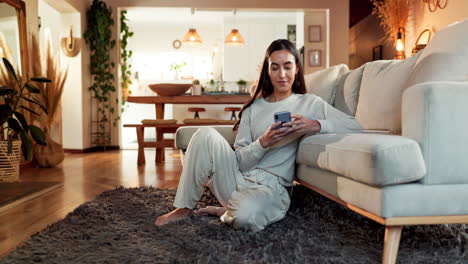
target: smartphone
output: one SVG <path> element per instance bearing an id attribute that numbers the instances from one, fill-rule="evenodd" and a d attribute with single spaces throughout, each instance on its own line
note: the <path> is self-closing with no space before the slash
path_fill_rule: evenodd
<path id="1" fill-rule="evenodd" d="M 282 111 L 284 112 L 278 112 L 274 113 L 274 121 L 275 123 L 281 121 L 281 125 L 276 128 L 281 128 L 283 123 L 290 122 L 291 120 L 291 113 L 287 111 Z"/>

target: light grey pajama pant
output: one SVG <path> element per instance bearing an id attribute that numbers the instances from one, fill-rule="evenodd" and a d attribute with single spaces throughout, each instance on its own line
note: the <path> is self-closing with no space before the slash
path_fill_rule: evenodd
<path id="1" fill-rule="evenodd" d="M 285 216 L 290 204 L 290 199 L 286 188 L 280 184 L 278 177 L 258 168 L 244 172 L 240 171 L 235 153 L 225 139 L 213 128 L 205 127 L 199 129 L 193 136 L 189 144 L 186 154 L 182 173 L 174 203 L 175 208 L 186 208 L 193 209 L 201 197 L 206 183 L 209 183 L 210 189 L 217 199 L 228 210 L 219 218 L 224 222 L 231 225 L 235 228 L 253 231 L 263 230 L 267 225 L 280 220 Z"/>

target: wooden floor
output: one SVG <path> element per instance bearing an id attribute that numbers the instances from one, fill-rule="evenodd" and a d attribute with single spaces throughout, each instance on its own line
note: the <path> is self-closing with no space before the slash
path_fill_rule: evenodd
<path id="1" fill-rule="evenodd" d="M 32 168 L 21 170 L 20 181 L 63 181 L 63 186 L 6 211 L 0 214 L 0 258 L 12 251 L 17 245 L 26 240 L 33 234 L 43 229 L 49 225 L 63 218 L 70 212 L 81 204 L 92 199 L 104 191 L 113 189 L 118 186 L 133 187 L 148 185 L 163 188 L 176 188 L 182 168 L 178 151 L 166 149 L 166 158 L 165 165 L 154 165 L 155 151 L 145 150 L 147 165 L 137 167 L 137 150 L 112 151 L 82 154 L 67 154 L 63 163 L 57 168 L 44 169 L 40 168 Z"/>

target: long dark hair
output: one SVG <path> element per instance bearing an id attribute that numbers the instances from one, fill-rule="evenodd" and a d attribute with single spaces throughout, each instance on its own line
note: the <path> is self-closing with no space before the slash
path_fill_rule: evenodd
<path id="1" fill-rule="evenodd" d="M 272 94 L 274 90 L 269 74 L 269 60 L 272 53 L 276 51 L 282 50 L 286 50 L 290 52 L 295 58 L 295 63 L 298 70 L 295 76 L 294 82 L 292 86 L 292 92 L 299 94 L 305 94 L 306 90 L 303 71 L 302 65 L 297 51 L 295 47 L 289 40 L 283 39 L 279 39 L 274 41 L 273 41 L 267 49 L 265 55 L 257 86 L 253 95 L 249 99 L 243 106 L 239 114 L 239 119 L 234 126 L 232 130 L 237 130 L 239 126 L 242 116 L 242 112 L 252 104 L 257 97 L 261 97 L 265 98 Z"/>

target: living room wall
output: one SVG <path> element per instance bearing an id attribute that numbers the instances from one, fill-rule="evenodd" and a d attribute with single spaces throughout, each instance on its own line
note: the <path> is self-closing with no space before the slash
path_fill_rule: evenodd
<path id="1" fill-rule="evenodd" d="M 427 5 L 422 2 L 424 1 L 415 1 L 410 11 L 407 27 L 407 30 L 405 46 L 406 55 L 409 56 L 419 34 L 426 28 L 430 29 L 435 33 L 441 29 L 452 23 L 463 20 L 468 18 L 468 0 L 449 0 L 446 9 L 438 9 L 434 12 L 429 12 Z M 423 38 L 424 42 L 425 44 L 426 37 Z"/>
<path id="2" fill-rule="evenodd" d="M 212 0 L 162 0 L 158 1 L 150 0 L 114 0 L 106 2 L 114 9 L 114 17 L 118 20 L 118 15 L 117 11 L 119 7 L 184 7 L 207 8 L 217 8 L 280 9 L 329 9 L 330 21 L 330 34 L 329 38 L 330 60 L 329 58 L 330 65 L 334 65 L 342 63 L 348 63 L 348 34 L 349 4 L 349 0 L 319 0 L 315 1 L 303 0 L 292 0 L 287 2 L 279 0 L 260 0 L 256 1 L 242 0 L 228 0 L 224 1 Z M 82 150 L 91 147 L 90 126 L 90 97 L 88 92 L 88 88 L 90 84 L 89 65 L 89 50 L 83 41 L 83 47 L 81 51 L 81 61 L 77 62 L 82 69 L 81 76 L 81 98 L 74 99 L 81 101 L 82 109 L 80 118 L 81 128 L 75 129 L 81 140 L 81 146 L 73 146 L 72 149 Z M 45 0 L 52 6 L 59 9 L 60 12 L 78 12 L 80 17 L 81 31 L 75 34 L 82 36 L 86 26 L 86 10 L 92 1 L 88 0 Z M 38 23 L 38 0 L 26 0 L 28 34 L 37 33 Z M 119 145 L 120 140 L 119 127 L 112 129 L 112 140 L 111 145 Z M 117 39 L 118 28 L 116 23 L 114 29 L 114 38 Z M 111 57 L 115 60 L 118 56 L 118 49 L 115 49 L 114 53 Z M 116 67 L 114 75 L 118 77 L 118 70 Z M 69 3 L 64 6 L 64 2 Z"/>

